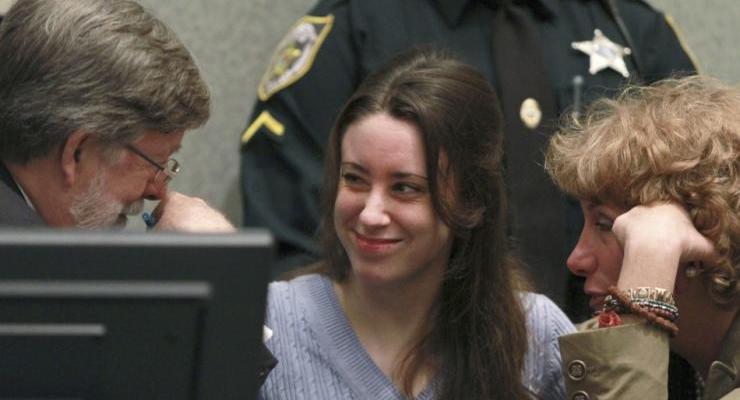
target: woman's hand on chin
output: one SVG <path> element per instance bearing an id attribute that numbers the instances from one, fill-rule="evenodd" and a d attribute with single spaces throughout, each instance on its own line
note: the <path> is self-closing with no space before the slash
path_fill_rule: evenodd
<path id="1" fill-rule="evenodd" d="M 681 205 L 674 203 L 656 203 L 645 206 L 637 206 L 615 219 L 612 229 L 624 251 L 624 256 L 618 286 L 623 289 L 644 286 L 657 287 L 673 290 L 677 271 L 680 263 L 695 262 L 713 263 L 717 258 L 717 254 L 711 241 L 697 231 L 688 213 Z"/>

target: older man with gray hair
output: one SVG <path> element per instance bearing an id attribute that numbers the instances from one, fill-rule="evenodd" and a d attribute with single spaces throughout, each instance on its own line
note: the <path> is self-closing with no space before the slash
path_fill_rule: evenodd
<path id="1" fill-rule="evenodd" d="M 11 6 L 0 25 L 0 226 L 42 226 L 105 229 L 126 225 L 127 216 L 141 212 L 144 199 L 161 200 L 153 214 L 158 221 L 155 230 L 232 232 L 233 226 L 218 212 L 199 199 L 168 191 L 167 184 L 180 171 L 180 165 L 172 156 L 179 148 L 186 131 L 203 125 L 209 117 L 210 93 L 189 52 L 169 28 L 132 0 L 19 0 Z M 274 360 L 268 356 L 264 363 L 268 371 Z"/>
<path id="2" fill-rule="evenodd" d="M 201 126 L 209 118 L 210 94 L 189 52 L 169 28 L 132 1 L 82 0 L 69 1 L 19 0 L 10 9 L 0 27 L 0 174 L 3 184 L 0 194 L 0 225 L 44 224 L 57 227 L 107 228 L 125 225 L 127 215 L 140 213 L 144 199 L 162 200 L 156 211 L 160 229 L 221 231 L 234 229 L 223 216 L 199 200 L 167 192 L 167 184 L 179 171 L 181 165 L 171 157 L 179 148 L 186 130 Z"/>

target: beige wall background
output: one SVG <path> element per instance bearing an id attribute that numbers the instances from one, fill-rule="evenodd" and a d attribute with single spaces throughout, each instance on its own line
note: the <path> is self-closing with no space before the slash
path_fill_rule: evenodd
<path id="1" fill-rule="evenodd" d="M 212 89 L 213 99 L 212 117 L 204 127 L 186 136 L 183 149 L 177 156 L 184 166 L 182 174 L 173 183 L 173 189 L 204 198 L 224 213 L 238 225 L 242 219 L 241 200 L 239 190 L 239 140 L 254 101 L 257 85 L 274 48 L 290 26 L 314 4 L 315 0 L 138 0 L 174 29 L 193 53 Z M 697 58 L 703 73 L 716 76 L 730 83 L 740 84 L 740 46 L 736 43 L 740 37 L 740 0 L 649 0 L 651 4 L 673 16 L 679 27 L 686 42 Z M 13 0 L 0 0 L 0 7 Z"/>
<path id="2" fill-rule="evenodd" d="M 0 0 L 0 14 L 4 14 L 7 10 L 13 3 L 15 1 L 11 0 Z"/>

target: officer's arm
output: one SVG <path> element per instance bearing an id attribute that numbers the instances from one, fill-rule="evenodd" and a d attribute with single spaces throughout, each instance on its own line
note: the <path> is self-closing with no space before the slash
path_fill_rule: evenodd
<path id="1" fill-rule="evenodd" d="M 676 75 L 682 76 L 697 73 L 699 68 L 689 48 L 682 38 L 679 29 L 671 17 L 653 8 L 641 0 L 620 1 L 624 21 L 631 33 L 638 49 L 638 53 L 644 69 L 642 79 L 644 83 L 650 83 Z"/>
<path id="2" fill-rule="evenodd" d="M 309 15 L 298 21 L 278 47 L 258 90 L 259 98 L 242 136 L 241 185 L 244 202 L 244 225 L 268 227 L 277 238 L 280 268 L 305 264 L 317 257 L 319 251 L 314 239 L 320 216 L 318 199 L 323 169 L 324 150 L 333 121 L 341 106 L 352 93 L 357 82 L 354 47 L 347 8 L 342 1 L 321 1 Z"/>

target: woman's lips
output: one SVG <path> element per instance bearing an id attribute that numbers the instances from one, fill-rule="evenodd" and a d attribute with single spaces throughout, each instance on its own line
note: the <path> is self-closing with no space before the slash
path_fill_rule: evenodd
<path id="1" fill-rule="evenodd" d="M 355 232 L 355 240 L 357 248 L 363 253 L 376 254 L 384 253 L 390 251 L 398 243 L 402 241 L 399 239 L 376 238 L 363 235 Z"/>
<path id="2" fill-rule="evenodd" d="M 594 311 L 598 311 L 602 310 L 604 301 L 608 293 L 601 285 L 596 285 L 592 282 L 586 282 L 584 289 L 585 294 L 589 297 L 589 305 L 590 309 Z"/>
<path id="3" fill-rule="evenodd" d="M 589 305 L 592 310 L 597 311 L 602 309 L 605 297 L 604 295 L 592 295 L 589 301 Z"/>

